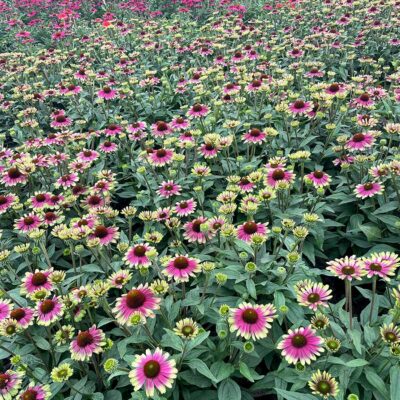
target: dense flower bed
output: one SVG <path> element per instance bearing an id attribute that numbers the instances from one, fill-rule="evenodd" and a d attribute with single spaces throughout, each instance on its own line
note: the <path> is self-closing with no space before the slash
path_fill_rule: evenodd
<path id="1" fill-rule="evenodd" d="M 230 2 L 175 2 L 164 8 L 162 3 L 142 2 L 4 2 L 0 26 L 0 264 L 0 398 L 6 400 L 88 399 L 99 400 L 145 399 L 224 400 L 277 399 L 296 400 L 337 399 L 390 400 L 399 398 L 400 366 L 399 206 L 400 198 L 400 1 L 298 1 L 239 4 Z"/>

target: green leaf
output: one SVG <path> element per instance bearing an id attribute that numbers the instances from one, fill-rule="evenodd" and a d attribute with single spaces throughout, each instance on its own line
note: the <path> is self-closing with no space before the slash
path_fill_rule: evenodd
<path id="1" fill-rule="evenodd" d="M 379 392 L 382 397 L 381 398 L 386 400 L 390 400 L 390 397 L 385 384 L 381 377 L 373 370 L 370 368 L 366 368 L 365 371 L 365 375 L 367 379 L 367 380 L 373 387 L 375 389 Z"/>
<path id="2" fill-rule="evenodd" d="M 390 399 L 393 400 L 400 400 L 400 366 L 396 365 L 397 366 L 392 366 L 390 370 Z"/>
<path id="3" fill-rule="evenodd" d="M 375 225 L 371 223 L 366 223 L 368 224 L 360 225 L 360 230 L 364 233 L 367 238 L 368 241 L 373 241 L 381 238 L 381 230 Z"/>
<path id="4" fill-rule="evenodd" d="M 122 400 L 122 396 L 120 392 L 116 390 L 109 390 L 111 391 L 107 391 L 104 395 L 104 400 Z"/>
<path id="5" fill-rule="evenodd" d="M 297 393 L 281 389 L 277 388 L 274 390 L 286 400 L 316 400 L 318 399 L 314 396 L 309 394 L 305 394 Z"/>
<path id="6" fill-rule="evenodd" d="M 205 376 L 214 382 L 217 382 L 217 379 L 212 373 L 208 367 L 202 360 L 198 359 L 193 359 L 186 363 L 190 366 L 189 367 L 197 371 L 201 374 Z"/>
<path id="7" fill-rule="evenodd" d="M 347 367 L 354 368 L 363 366 L 368 365 L 368 361 L 367 361 L 363 359 L 355 359 L 350 361 L 345 364 Z"/>
<path id="8" fill-rule="evenodd" d="M 355 330 L 348 330 L 348 334 L 349 334 L 351 338 L 355 348 L 357 351 L 357 352 L 361 354 L 362 352 L 361 338 L 361 334 L 359 331 Z"/>
<path id="9" fill-rule="evenodd" d="M 251 374 L 251 372 L 249 368 L 245 363 L 241 361 L 239 365 L 239 370 L 242 375 L 248 380 L 251 382 L 254 382 L 254 380 Z"/>
<path id="10" fill-rule="evenodd" d="M 219 386 L 218 389 L 218 399 L 221 400 L 241 400 L 242 396 L 241 394 L 241 390 L 238 384 L 234 381 L 230 379 L 225 379 L 227 380 L 222 381 Z"/>
<path id="11" fill-rule="evenodd" d="M 37 347 L 43 350 L 50 350 L 51 347 L 48 341 L 42 337 L 40 336 L 36 336 L 34 339 L 36 343 Z"/>
<path id="12" fill-rule="evenodd" d="M 218 383 L 219 382 L 229 377 L 235 370 L 235 369 L 231 364 L 225 363 L 223 361 L 219 361 L 211 365 L 210 369 L 213 374 L 216 378 Z"/>

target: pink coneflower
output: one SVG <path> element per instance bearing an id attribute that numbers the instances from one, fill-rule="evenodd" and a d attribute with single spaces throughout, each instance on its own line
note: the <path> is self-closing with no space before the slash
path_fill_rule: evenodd
<path id="1" fill-rule="evenodd" d="M 261 143 L 265 140 L 267 136 L 265 132 L 262 131 L 257 128 L 252 128 L 246 133 L 242 136 L 244 142 L 247 143 Z"/>
<path id="2" fill-rule="evenodd" d="M 8 195 L 0 195 L 0 214 L 4 213 L 5 212 L 16 202 L 17 198 L 15 195 L 11 194 L 6 194 Z"/>
<path id="3" fill-rule="evenodd" d="M 197 259 L 191 258 L 181 255 L 177 255 L 169 261 L 167 265 L 162 272 L 167 276 L 177 282 L 185 282 L 189 281 L 189 277 L 194 276 L 197 272 L 201 271 L 201 267 Z"/>
<path id="4" fill-rule="evenodd" d="M 384 189 L 383 185 L 377 182 L 368 182 L 366 183 L 357 185 L 354 191 L 356 197 L 364 199 L 366 198 L 375 196 L 377 194 L 382 194 Z"/>
<path id="5" fill-rule="evenodd" d="M 74 76 L 76 79 L 84 81 L 88 79 L 88 75 L 87 75 L 85 70 L 82 68 L 78 70 L 74 75 Z"/>
<path id="6" fill-rule="evenodd" d="M 312 181 L 313 185 L 318 188 L 319 187 L 321 187 L 328 186 L 331 180 L 331 179 L 329 175 L 320 170 L 318 170 L 306 175 L 306 179 L 307 178 Z"/>
<path id="7" fill-rule="evenodd" d="M 104 131 L 107 137 L 108 136 L 115 136 L 119 134 L 123 131 L 123 128 L 120 126 L 116 124 L 111 124 L 107 126 Z"/>
<path id="8" fill-rule="evenodd" d="M 242 61 L 243 59 L 244 61 L 245 56 L 242 52 L 238 51 L 236 51 L 232 57 L 232 59 L 231 57 L 232 62 L 237 63 Z"/>
<path id="9" fill-rule="evenodd" d="M 92 194 L 88 196 L 85 198 L 84 203 L 90 210 L 94 210 L 104 206 L 105 204 L 105 199 L 101 196 L 97 194 Z"/>
<path id="10" fill-rule="evenodd" d="M 72 120 L 66 116 L 62 114 L 63 115 L 57 115 L 49 125 L 55 128 L 62 128 L 67 127 L 72 125 Z"/>
<path id="11" fill-rule="evenodd" d="M 147 125 L 145 122 L 141 121 L 137 121 L 127 126 L 127 131 L 130 133 L 135 133 L 144 131 L 146 129 Z"/>
<path id="12" fill-rule="evenodd" d="M 219 147 L 218 146 L 213 144 L 214 143 L 203 143 L 199 148 L 199 150 L 204 157 L 209 159 L 210 158 L 214 158 L 217 156 L 219 149 Z"/>
<path id="13" fill-rule="evenodd" d="M 223 227 L 226 222 L 227 221 L 223 218 L 225 217 L 220 217 L 216 216 L 208 220 L 208 224 L 211 230 L 212 230 L 215 232 L 216 232 L 222 228 L 220 227 Z"/>
<path id="14" fill-rule="evenodd" d="M 174 119 L 173 119 L 171 123 L 171 127 L 174 129 L 185 129 L 189 128 L 190 124 L 190 122 L 182 117 L 178 117 Z"/>
<path id="15" fill-rule="evenodd" d="M 245 302 L 241 304 L 236 308 L 231 310 L 231 314 L 229 320 L 230 328 L 231 332 L 237 331 L 237 336 L 243 337 L 247 340 L 251 339 L 255 340 L 262 339 L 266 337 L 271 326 L 271 323 L 276 316 L 276 309 L 272 304 L 260 305 L 254 305 Z"/>
<path id="16" fill-rule="evenodd" d="M 130 381 L 136 392 L 144 386 L 145 387 L 146 395 L 151 398 L 154 397 L 156 388 L 161 394 L 165 393 L 167 388 L 171 388 L 178 372 L 174 365 L 176 365 L 175 360 L 169 358 L 169 353 L 163 353 L 161 349 L 156 348 L 152 354 L 148 348 L 145 354 L 137 355 L 132 365 L 133 369 L 129 374 Z"/>
<path id="17" fill-rule="evenodd" d="M 325 92 L 326 93 L 333 96 L 344 93 L 346 91 L 346 87 L 342 84 L 335 83 L 328 84 L 330 85 L 326 87 Z"/>
<path id="18" fill-rule="evenodd" d="M 306 114 L 312 111 L 313 107 L 313 106 L 312 102 L 299 99 L 294 102 L 289 104 L 289 110 L 294 114 L 300 114 L 298 115 Z"/>
<path id="19" fill-rule="evenodd" d="M 275 168 L 273 169 L 269 169 L 267 174 L 266 183 L 269 186 L 275 188 L 279 183 L 280 182 L 286 182 L 291 183 L 294 179 L 294 173 L 290 171 L 288 171 L 282 168 Z"/>
<path id="20" fill-rule="evenodd" d="M 14 186 L 20 183 L 25 183 L 27 179 L 27 176 L 21 172 L 18 168 L 14 166 L 9 169 L 4 171 L 3 170 L 2 183 L 4 183 L 6 187 L 7 186 Z"/>
<path id="21" fill-rule="evenodd" d="M 17 371 L 7 370 L 6 372 L 0 373 L 0 398 L 3 400 L 10 400 L 14 399 L 21 385 L 23 376 L 23 372 Z"/>
<path id="22" fill-rule="evenodd" d="M 247 177 L 242 177 L 238 183 L 238 185 L 239 187 L 242 192 L 251 192 L 255 186 L 255 184 L 250 181 Z"/>
<path id="23" fill-rule="evenodd" d="M 289 364 L 295 364 L 299 362 L 303 365 L 307 364 L 311 364 L 311 361 L 316 359 L 324 349 L 322 346 L 323 342 L 324 342 L 322 338 L 316 335 L 314 330 L 309 327 L 301 327 L 296 329 L 288 331 L 288 334 L 283 336 L 277 348 L 282 350 L 282 354 Z"/>
<path id="24" fill-rule="evenodd" d="M 292 50 L 288 51 L 287 55 L 293 58 L 300 58 L 304 53 L 305 52 L 298 48 L 293 48 Z"/>
<path id="25" fill-rule="evenodd" d="M 237 83 L 229 83 L 224 86 L 223 91 L 224 94 L 233 94 L 239 92 L 241 88 Z"/>
<path id="26" fill-rule="evenodd" d="M 129 323 L 129 318 L 134 314 L 139 313 L 145 317 L 155 318 L 154 311 L 158 309 L 161 299 L 155 296 L 146 283 L 146 285 L 140 285 L 136 288 L 132 288 L 128 293 L 117 299 L 116 304 L 113 310 L 117 320 L 121 324 L 125 324 Z"/>
<path id="27" fill-rule="evenodd" d="M 95 160 L 99 157 L 99 153 L 97 151 L 86 149 L 84 149 L 84 150 L 78 153 L 77 156 L 78 160 L 82 162 L 87 162 L 89 163 Z"/>
<path id="28" fill-rule="evenodd" d="M 360 260 L 358 260 L 354 255 L 350 257 L 347 256 L 343 258 L 330 261 L 326 264 L 328 265 L 327 270 L 331 272 L 334 275 L 343 280 L 347 280 L 351 281 L 353 279 L 360 280 L 365 274 L 365 270 Z"/>
<path id="29" fill-rule="evenodd" d="M 174 210 L 175 212 L 178 216 L 186 216 L 191 214 L 195 211 L 196 207 L 196 201 L 192 198 L 190 199 L 181 201 L 176 203 Z"/>
<path id="30" fill-rule="evenodd" d="M 369 88 L 367 93 L 375 99 L 380 99 L 387 96 L 387 94 L 386 90 L 380 87 L 375 87 L 377 88 Z"/>
<path id="31" fill-rule="evenodd" d="M 313 67 L 304 75 L 309 78 L 319 77 L 323 77 L 325 73 L 317 68 L 318 67 Z"/>
<path id="32" fill-rule="evenodd" d="M 262 80 L 255 79 L 246 86 L 246 91 L 251 92 L 253 92 L 261 90 L 264 86 Z"/>
<path id="33" fill-rule="evenodd" d="M 97 225 L 94 230 L 92 234 L 88 237 L 91 239 L 100 239 L 100 244 L 103 245 L 107 245 L 112 243 L 116 241 L 119 237 L 119 235 L 118 228 L 111 226 L 112 227 L 107 227 L 103 225 Z"/>
<path id="34" fill-rule="evenodd" d="M 163 166 L 171 163 L 173 158 L 174 154 L 173 150 L 169 149 L 165 149 L 161 148 L 162 149 L 153 150 L 149 155 L 149 161 L 152 165 L 159 166 Z"/>
<path id="35" fill-rule="evenodd" d="M 363 150 L 371 147 L 374 143 L 375 139 L 373 135 L 369 133 L 357 133 L 352 136 L 346 143 L 346 147 L 351 150 Z"/>
<path id="36" fill-rule="evenodd" d="M 171 215 L 171 211 L 172 211 L 170 207 L 166 207 L 166 208 L 157 209 L 155 213 L 155 217 L 157 221 L 166 221 L 170 219 Z"/>
<path id="37" fill-rule="evenodd" d="M 10 300 L 6 300 L 0 299 L 0 321 L 9 318 L 11 310 Z"/>
<path id="38" fill-rule="evenodd" d="M 46 400 L 50 398 L 51 394 L 50 387 L 47 385 L 40 385 L 30 384 L 30 386 L 24 391 L 19 394 L 18 400 Z"/>
<path id="39" fill-rule="evenodd" d="M 369 107 L 375 104 L 374 103 L 374 102 L 369 94 L 365 92 L 365 93 L 362 94 L 357 98 L 353 100 L 356 105 L 362 107 Z"/>
<path id="40" fill-rule="evenodd" d="M 35 314 L 34 310 L 28 307 L 19 307 L 21 308 L 16 308 L 11 311 L 10 314 L 10 318 L 16 321 L 17 321 L 18 325 L 23 328 L 25 329 L 26 328 L 33 323 L 33 321 Z"/>
<path id="41" fill-rule="evenodd" d="M 42 270 L 44 271 L 35 270 L 35 272 L 27 272 L 22 280 L 22 284 L 21 291 L 22 294 L 27 294 L 29 295 L 39 290 L 44 289 L 50 291 L 53 289 L 53 285 L 50 279 L 50 277 L 53 271 L 52 268 L 48 270 Z"/>
<path id="42" fill-rule="evenodd" d="M 393 253 L 383 253 L 375 253 L 371 254 L 368 258 L 363 258 L 361 262 L 367 274 L 367 277 L 370 278 L 374 276 L 378 276 L 387 281 L 389 281 L 391 276 L 393 276 L 395 272 L 399 265 L 399 260 L 397 255 Z"/>
<path id="43" fill-rule="evenodd" d="M 171 180 L 167 181 L 163 181 L 161 185 L 157 192 L 161 197 L 168 198 L 175 195 L 179 195 L 181 192 L 181 186 L 175 183 Z"/>
<path id="44" fill-rule="evenodd" d="M 155 250 L 154 248 L 146 243 L 141 243 L 134 246 L 128 250 L 125 256 L 125 260 L 129 265 L 140 268 L 141 267 L 146 267 L 151 264 L 151 260 L 147 257 L 147 252 Z"/>
<path id="45" fill-rule="evenodd" d="M 42 223 L 42 219 L 37 215 L 31 213 L 31 214 L 26 215 L 15 221 L 14 228 L 23 232 L 29 232 L 38 228 L 41 224 Z"/>
<path id="46" fill-rule="evenodd" d="M 32 197 L 29 200 L 32 205 L 33 208 L 36 209 L 41 209 L 49 205 L 49 201 L 51 197 L 51 194 L 47 193 L 34 193 L 36 194 Z"/>
<path id="47" fill-rule="evenodd" d="M 192 118 L 200 118 L 206 116 L 209 112 L 209 108 L 203 104 L 197 103 L 193 105 L 187 113 L 188 116 Z"/>
<path id="48" fill-rule="evenodd" d="M 195 219 L 184 224 L 184 238 L 190 242 L 205 243 L 209 239 L 213 237 L 213 232 L 207 229 L 203 230 L 201 226 L 207 222 L 207 218 L 199 217 Z"/>
<path id="49" fill-rule="evenodd" d="M 62 86 L 60 89 L 60 93 L 65 94 L 77 94 L 81 92 L 82 90 L 82 88 L 81 87 L 74 84 L 71 84 L 67 86 Z"/>
<path id="50" fill-rule="evenodd" d="M 38 303 L 36 313 L 37 311 L 37 321 L 38 325 L 48 326 L 53 323 L 60 318 L 63 314 L 63 305 L 55 295 L 52 299 L 46 299 Z"/>
<path id="51" fill-rule="evenodd" d="M 98 96 L 106 100 L 111 100 L 117 97 L 117 91 L 107 86 L 104 87 L 99 91 L 97 93 Z"/>
<path id="52" fill-rule="evenodd" d="M 299 304 L 310 308 L 311 310 L 316 311 L 319 306 L 328 307 L 327 301 L 332 298 L 331 291 L 328 285 L 324 285 L 321 283 L 312 283 L 300 288 L 297 292 L 297 300 Z"/>
<path id="53" fill-rule="evenodd" d="M 167 122 L 162 121 L 158 121 L 152 125 L 151 128 L 151 129 L 153 136 L 158 137 L 163 137 L 172 133 L 173 131 L 171 127 Z"/>
<path id="54" fill-rule="evenodd" d="M 114 152 L 118 149 L 118 145 L 116 143 L 109 141 L 104 141 L 98 147 L 101 152 L 106 153 L 110 153 Z"/>
<path id="55" fill-rule="evenodd" d="M 248 242 L 249 242 L 254 234 L 265 235 L 269 232 L 265 224 L 261 223 L 257 223 L 254 221 L 248 221 L 241 225 L 237 228 L 237 237 L 241 240 Z"/>
<path id="56" fill-rule="evenodd" d="M 92 327 L 85 331 L 80 331 L 75 339 L 71 342 L 70 346 L 71 358 L 77 361 L 88 361 L 93 354 L 98 354 L 102 352 L 105 344 L 105 335 L 102 330 L 97 328 L 94 324 Z"/>
<path id="57" fill-rule="evenodd" d="M 115 288 L 122 289 L 124 286 L 128 284 L 132 277 L 132 275 L 129 271 L 123 270 L 118 270 L 120 271 L 115 272 L 110 276 L 108 280 L 111 286 Z"/>
<path id="58" fill-rule="evenodd" d="M 43 225 L 44 224 L 48 226 L 51 226 L 61 222 L 64 218 L 64 216 L 59 212 L 48 211 L 42 214 L 43 221 Z"/>
<path id="59" fill-rule="evenodd" d="M 57 179 L 56 184 L 57 187 L 61 187 L 66 188 L 73 186 L 77 183 L 79 179 L 77 174 L 75 173 L 72 173 L 64 175 Z"/>

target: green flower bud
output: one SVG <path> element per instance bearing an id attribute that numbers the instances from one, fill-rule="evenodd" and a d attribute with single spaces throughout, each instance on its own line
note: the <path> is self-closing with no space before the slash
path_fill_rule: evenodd
<path id="1" fill-rule="evenodd" d="M 256 264 L 252 262 L 247 262 L 245 266 L 245 270 L 249 273 L 254 273 L 257 269 L 257 268 Z"/>
<path id="2" fill-rule="evenodd" d="M 227 316 L 229 314 L 230 308 L 228 305 L 224 304 L 220 306 L 219 311 L 220 315 L 223 316 Z"/>
<path id="3" fill-rule="evenodd" d="M 37 255 L 39 255 L 41 253 L 41 249 L 37 246 L 34 246 L 32 249 L 32 254 Z"/>
<path id="4" fill-rule="evenodd" d="M 279 307 L 279 311 L 283 314 L 286 314 L 289 310 L 289 308 L 285 305 L 283 305 Z"/>
<path id="5" fill-rule="evenodd" d="M 220 330 L 218 333 L 218 337 L 221 339 L 225 339 L 227 335 L 228 334 L 226 330 Z"/>
<path id="6" fill-rule="evenodd" d="M 297 371 L 302 372 L 304 372 L 306 368 L 306 366 L 302 364 L 299 362 L 297 362 L 295 367 Z"/>
<path id="7" fill-rule="evenodd" d="M 216 279 L 217 284 L 221 286 L 225 284 L 227 280 L 227 275 L 222 273 L 217 273 L 215 277 Z"/>
<path id="8" fill-rule="evenodd" d="M 115 372 L 118 367 L 119 361 L 113 358 L 111 358 L 106 360 L 103 367 L 105 371 L 106 372 L 110 374 L 114 372 Z"/>
<path id="9" fill-rule="evenodd" d="M 245 252 L 241 252 L 239 255 L 240 258 L 244 260 L 248 258 L 248 254 Z"/>
<path id="10" fill-rule="evenodd" d="M 65 248 L 63 251 L 63 255 L 67 257 L 68 256 L 72 253 L 71 252 L 69 248 Z"/>
<path id="11" fill-rule="evenodd" d="M 347 398 L 347 400 L 359 400 L 359 399 L 358 395 L 354 394 L 349 394 Z"/>
<path id="12" fill-rule="evenodd" d="M 243 351 L 246 353 L 252 353 L 254 350 L 254 344 L 252 342 L 248 341 L 243 344 Z"/>

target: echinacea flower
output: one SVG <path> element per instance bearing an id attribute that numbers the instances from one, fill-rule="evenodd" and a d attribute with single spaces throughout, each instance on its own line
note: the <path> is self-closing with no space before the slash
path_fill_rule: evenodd
<path id="1" fill-rule="evenodd" d="M 289 330 L 287 334 L 283 336 L 277 348 L 282 350 L 282 354 L 290 365 L 299 362 L 303 365 L 307 364 L 311 364 L 312 361 L 324 351 L 323 344 L 323 339 L 315 334 L 315 331 L 309 327 L 301 327 L 293 330 Z"/>
<path id="2" fill-rule="evenodd" d="M 281 182 L 285 182 L 290 183 L 294 180 L 294 173 L 290 171 L 286 170 L 282 168 L 272 168 L 268 170 L 266 180 L 266 184 L 271 187 L 274 188 Z"/>
<path id="3" fill-rule="evenodd" d="M 383 185 L 377 182 L 368 182 L 366 183 L 357 185 L 354 191 L 356 197 L 364 199 L 370 197 L 372 197 L 378 194 L 382 194 L 384 189 Z"/>
<path id="4" fill-rule="evenodd" d="M 328 285 L 324 285 L 321 283 L 314 283 L 298 290 L 297 295 L 297 300 L 299 304 L 310 308 L 311 310 L 316 311 L 318 306 L 322 306 L 326 307 L 328 306 L 327 301 L 332 298 L 331 291 Z"/>
<path id="5" fill-rule="evenodd" d="M 117 97 L 117 91 L 107 86 L 106 86 L 97 92 L 97 94 L 98 96 L 106 100 L 111 100 Z"/>
<path id="6" fill-rule="evenodd" d="M 210 230 L 201 228 L 207 224 L 207 218 L 199 217 L 195 219 L 184 224 L 184 238 L 190 242 L 206 243 L 206 241 L 214 236 L 214 232 Z"/>
<path id="7" fill-rule="evenodd" d="M 253 143 L 255 144 L 264 142 L 266 140 L 267 134 L 259 129 L 257 128 L 252 128 L 242 136 L 244 142 L 247 143 Z"/>
<path id="8" fill-rule="evenodd" d="M 362 264 L 361 260 L 359 260 L 354 256 L 349 257 L 347 256 L 340 259 L 336 259 L 328 262 L 327 270 L 329 271 L 340 279 L 347 280 L 351 281 L 353 279 L 360 280 L 365 274 L 365 270 Z"/>
<path id="9" fill-rule="evenodd" d="M 164 352 L 160 349 L 156 348 L 153 353 L 148 348 L 145 353 L 146 354 L 138 355 L 132 365 L 133 370 L 128 374 L 135 391 L 139 390 L 144 386 L 147 396 L 154 397 L 155 389 L 156 389 L 162 394 L 166 393 L 167 388 L 171 388 L 178 372 L 175 366 L 176 365 L 175 360 L 169 358 L 169 353 Z"/>
<path id="10" fill-rule="evenodd" d="M 164 198 L 168 198 L 175 195 L 179 195 L 181 190 L 181 186 L 175 183 L 171 180 L 169 180 L 161 183 L 161 185 L 157 192 L 160 196 Z"/>
<path id="11" fill-rule="evenodd" d="M 46 326 L 50 325 L 59 319 L 63 315 L 64 309 L 63 305 L 55 295 L 52 299 L 46 299 L 38 303 L 37 308 L 37 321 L 38 325 Z"/>
<path id="12" fill-rule="evenodd" d="M 28 307 L 20 307 L 13 309 L 10 313 L 10 318 L 16 321 L 21 328 L 25 329 L 30 325 L 33 323 L 34 318 L 35 314 L 34 310 Z"/>
<path id="13" fill-rule="evenodd" d="M 396 343 L 400 342 L 400 328 L 392 323 L 388 324 L 384 324 L 380 329 L 380 332 L 382 340 L 387 343 L 390 344 Z"/>
<path id="14" fill-rule="evenodd" d="M 375 140 L 373 135 L 369 133 L 356 133 L 347 141 L 346 146 L 348 149 L 352 151 L 357 150 L 364 150 L 371 147 L 373 145 L 374 141 Z"/>
<path id="15" fill-rule="evenodd" d="M 272 304 L 258 305 L 254 305 L 244 302 L 236 308 L 231 310 L 231 314 L 229 319 L 230 329 L 232 332 L 236 332 L 237 336 L 241 336 L 248 340 L 248 339 L 252 338 L 253 340 L 262 339 L 266 337 L 271 326 L 270 323 L 277 317 L 275 308 Z"/>
<path id="16" fill-rule="evenodd" d="M 313 108 L 313 106 L 311 102 L 299 99 L 289 105 L 289 109 L 293 114 L 298 115 L 296 114 L 301 115 L 309 113 Z"/>
<path id="17" fill-rule="evenodd" d="M 195 211 L 196 207 L 196 202 L 193 198 L 189 198 L 191 199 L 181 201 L 176 203 L 174 210 L 177 215 L 180 216 L 186 216 L 191 214 Z"/>
<path id="18" fill-rule="evenodd" d="M 316 370 L 318 371 L 311 375 L 311 379 L 308 384 L 313 394 L 318 395 L 325 399 L 327 399 L 331 397 L 335 398 L 339 392 L 338 384 L 335 378 L 333 378 L 331 374 L 325 371 Z"/>
<path id="19" fill-rule="evenodd" d="M 202 269 L 201 268 L 197 259 L 191 258 L 187 256 L 181 255 L 177 255 L 169 261 L 166 266 L 162 271 L 165 275 L 174 280 L 178 282 L 185 282 L 189 281 L 189 277 L 194 276 L 198 272 Z"/>
<path id="20" fill-rule="evenodd" d="M 165 149 L 161 148 L 162 149 L 153 150 L 149 155 L 149 161 L 152 165 L 160 167 L 171 163 L 174 154 L 173 150 L 169 149 Z"/>
<path id="21" fill-rule="evenodd" d="M 49 385 L 30 384 L 28 388 L 20 393 L 18 396 L 18 400 L 48 400 L 51 395 L 51 393 Z"/>
<path id="22" fill-rule="evenodd" d="M 0 396 L 1 400 L 11 400 L 15 399 L 15 395 L 16 395 L 21 385 L 22 381 L 23 373 L 19 371 L 6 370 L 7 371 L 0 373 Z"/>
<path id="23" fill-rule="evenodd" d="M 52 281 L 51 283 L 50 277 L 53 271 L 52 269 L 42 271 L 36 269 L 35 272 L 27 272 L 22 280 L 21 293 L 29 295 L 39 290 L 45 289 L 51 291 L 53 287 Z"/>
<path id="24" fill-rule="evenodd" d="M 126 324 L 131 316 L 136 312 L 138 312 L 144 316 L 152 318 L 155 316 L 154 311 L 158 309 L 161 299 L 155 296 L 151 290 L 149 289 L 147 285 L 140 285 L 137 287 L 132 289 L 121 297 L 117 299 L 116 304 L 113 310 L 119 323 Z"/>
<path id="25" fill-rule="evenodd" d="M 119 235 L 118 228 L 114 227 L 107 227 L 103 225 L 97 225 L 93 231 L 93 233 L 88 237 L 91 239 L 99 239 L 101 245 L 107 245 L 112 243 L 116 241 L 119 237 Z"/>
<path id="26" fill-rule="evenodd" d="M 27 175 L 21 172 L 21 171 L 18 167 L 14 166 L 9 169 L 4 171 L 1 179 L 2 183 L 6 186 L 14 186 L 20 183 L 25 183 L 27 180 Z"/>
<path id="27" fill-rule="evenodd" d="M 75 339 L 71 342 L 70 346 L 71 358 L 78 361 L 88 361 L 93 354 L 97 354 L 103 351 L 103 348 L 105 344 L 105 336 L 102 330 L 97 328 L 94 324 L 92 327 L 85 331 L 80 331 Z"/>
<path id="28" fill-rule="evenodd" d="M 17 197 L 15 195 L 11 194 L 8 194 L 4 195 L 0 195 L 0 214 L 4 213 L 17 201 Z"/>
<path id="29" fill-rule="evenodd" d="M 29 232 L 33 230 L 35 230 L 42 224 L 42 220 L 39 216 L 32 213 L 22 217 L 15 222 L 15 229 L 19 230 L 22 232 Z"/>
<path id="30" fill-rule="evenodd" d="M 173 331 L 179 336 L 187 340 L 195 338 L 199 333 L 199 330 L 198 325 L 193 319 L 189 318 L 184 318 L 176 323 L 176 326 Z"/>
<path id="31" fill-rule="evenodd" d="M 209 112 L 209 110 L 207 106 L 197 103 L 191 107 L 187 113 L 188 116 L 192 118 L 198 118 L 206 116 Z"/>
<path id="32" fill-rule="evenodd" d="M 263 235 L 267 235 L 268 231 L 266 224 L 261 223 L 257 223 L 254 221 L 248 221 L 238 227 L 237 230 L 237 237 L 241 240 L 248 242 L 249 242 L 254 234 Z"/>
<path id="33" fill-rule="evenodd" d="M 320 170 L 317 170 L 305 176 L 308 178 L 316 188 L 321 187 L 328 186 L 331 180 L 330 176 L 326 173 Z"/>
<path id="34" fill-rule="evenodd" d="M 361 260 L 361 261 L 366 272 L 368 278 L 375 276 L 377 276 L 389 282 L 391 276 L 395 275 L 395 271 L 399 265 L 399 261 L 396 255 L 393 257 L 385 257 L 385 253 L 373 253 L 368 257 Z"/>
<path id="35" fill-rule="evenodd" d="M 138 268 L 142 267 L 146 267 L 150 265 L 151 261 L 147 254 L 150 251 L 155 249 L 146 243 L 141 243 L 134 246 L 128 250 L 125 256 L 125 261 L 130 265 Z"/>

